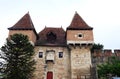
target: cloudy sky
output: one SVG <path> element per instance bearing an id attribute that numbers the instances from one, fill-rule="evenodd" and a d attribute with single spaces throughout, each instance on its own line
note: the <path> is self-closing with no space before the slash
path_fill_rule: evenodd
<path id="1" fill-rule="evenodd" d="M 60 27 L 62 26 L 66 31 L 66 26 L 67 28 L 70 24 L 73 17 L 75 13 L 75 11 L 85 20 L 88 25 L 94 28 L 94 39 L 95 43 L 99 43 L 103 44 L 105 49 L 116 49 L 120 48 L 120 0 L 0 0 L 0 41 L 0 47 L 5 43 L 5 39 L 6 39 L 8 35 L 8 30 L 6 29 L 12 26 L 23 16 L 28 12 L 29 12 L 37 32 L 40 32 L 45 26 L 50 27 Z"/>

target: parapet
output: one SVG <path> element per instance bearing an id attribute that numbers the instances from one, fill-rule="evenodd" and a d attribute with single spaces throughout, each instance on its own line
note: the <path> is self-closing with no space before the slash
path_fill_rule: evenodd
<path id="1" fill-rule="evenodd" d="M 116 56 L 120 56 L 120 49 L 114 49 L 114 52 Z"/>
<path id="2" fill-rule="evenodd" d="M 103 53 L 105 54 L 103 55 L 107 57 L 112 56 L 112 50 L 110 49 L 105 49 L 103 50 L 104 52 Z"/>
<path id="3" fill-rule="evenodd" d="M 94 55 L 98 56 L 96 57 L 102 57 L 100 56 L 105 57 L 116 56 L 120 56 L 120 49 L 114 49 L 113 53 L 112 50 L 113 49 L 105 49 L 103 50 L 94 50 Z"/>

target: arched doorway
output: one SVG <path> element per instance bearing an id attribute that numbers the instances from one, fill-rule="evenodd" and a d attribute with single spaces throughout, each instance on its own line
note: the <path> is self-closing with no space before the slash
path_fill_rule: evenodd
<path id="1" fill-rule="evenodd" d="M 53 72 L 47 72 L 47 79 L 53 79 Z"/>

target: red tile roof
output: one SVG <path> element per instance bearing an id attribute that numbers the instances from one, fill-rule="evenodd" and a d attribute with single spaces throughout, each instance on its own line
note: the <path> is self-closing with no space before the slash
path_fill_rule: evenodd
<path id="1" fill-rule="evenodd" d="M 68 29 L 73 29 L 78 30 L 76 29 L 81 30 L 85 30 L 85 29 L 89 30 L 93 29 L 93 28 L 87 25 L 80 15 L 76 12 L 69 27 L 66 29 L 70 30 Z"/>
<path id="2" fill-rule="evenodd" d="M 23 29 L 21 30 L 25 29 L 23 30 L 27 29 L 31 29 L 29 30 L 34 29 L 34 26 L 30 16 L 28 12 L 27 14 L 24 15 L 16 24 L 9 28 L 7 29 L 12 30 L 20 30 Z"/>
<path id="3" fill-rule="evenodd" d="M 48 27 L 50 28 L 46 27 L 39 33 L 39 38 L 36 43 L 36 45 L 40 45 L 51 46 L 65 46 L 66 45 L 65 32 L 63 29 L 64 28 L 54 28 Z M 53 41 L 55 42 L 50 42 L 47 40 L 51 38 L 47 38 L 47 36 L 49 33 L 53 33 L 56 37 L 55 36 L 56 40 Z M 51 39 L 51 41 L 52 41 L 52 40 Z"/>
<path id="4" fill-rule="evenodd" d="M 29 14 L 30 13 L 26 13 L 16 24 L 9 28 L 7 29 L 12 30 L 33 30 L 37 37 L 37 33 L 34 27 L 33 23 Z"/>

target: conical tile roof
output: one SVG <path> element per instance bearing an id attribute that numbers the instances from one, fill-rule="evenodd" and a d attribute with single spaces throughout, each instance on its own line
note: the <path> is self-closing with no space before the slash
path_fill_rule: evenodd
<path id="1" fill-rule="evenodd" d="M 25 14 L 16 24 L 9 28 L 7 29 L 12 30 L 32 30 L 35 34 L 37 37 L 38 39 L 38 35 L 34 27 L 33 23 L 29 14 L 29 12 Z"/>
<path id="2" fill-rule="evenodd" d="M 16 24 L 9 28 L 7 29 L 12 30 L 33 30 L 34 28 L 34 26 L 30 16 L 29 13 L 26 13 Z"/>
<path id="3" fill-rule="evenodd" d="M 94 29 L 86 24 L 86 23 L 78 13 L 76 12 L 69 27 L 66 29 L 71 29 L 78 30 L 76 29 L 81 30 L 85 30 L 86 29 L 87 30 Z"/>

